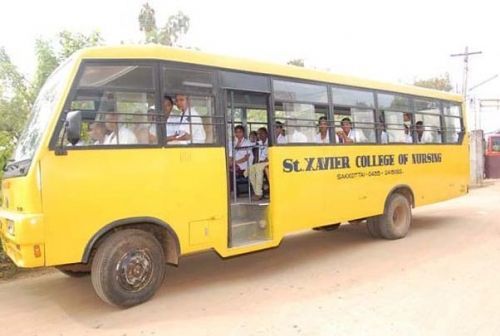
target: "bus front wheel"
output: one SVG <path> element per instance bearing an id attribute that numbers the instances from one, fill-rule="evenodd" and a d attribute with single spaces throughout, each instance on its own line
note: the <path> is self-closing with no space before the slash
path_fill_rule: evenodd
<path id="1" fill-rule="evenodd" d="M 150 233 L 135 229 L 126 229 L 112 234 L 99 246 L 92 262 L 91 277 L 93 286 L 98 296 L 106 302 L 121 307 L 130 307 L 146 301 L 151 298 L 162 283 L 165 270 L 165 262 L 163 250 L 157 239 Z"/>
<path id="2" fill-rule="evenodd" d="M 405 237 L 409 230 L 412 218 L 410 201 L 403 195 L 398 193 L 394 193 L 389 197 L 383 214 L 382 215 L 369 218 L 367 222 L 367 227 L 370 234 L 376 238 L 383 238 L 393 240 Z"/>

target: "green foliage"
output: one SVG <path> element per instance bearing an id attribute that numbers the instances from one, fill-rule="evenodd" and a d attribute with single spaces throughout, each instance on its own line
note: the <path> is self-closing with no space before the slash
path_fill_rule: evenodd
<path id="1" fill-rule="evenodd" d="M 426 79 L 416 80 L 414 83 L 415 87 L 416 86 L 443 91 L 450 91 L 454 88 L 453 87 L 451 83 L 450 78 L 448 73 L 444 73 L 446 74 L 436 77 L 434 77 Z"/>
<path id="2" fill-rule="evenodd" d="M 33 97 L 29 88 L 30 84 L 18 70 L 12 62 L 5 49 L 0 46 L 0 168 L 2 168 L 10 156 L 11 151 L 17 140 L 32 104 Z M 2 173 L 0 170 L 0 178 Z"/>
<path id="3" fill-rule="evenodd" d="M 182 12 L 177 13 L 168 17 L 167 22 L 161 27 L 157 27 L 155 10 L 147 3 L 145 3 L 141 10 L 138 18 L 140 31 L 144 32 L 145 43 L 156 43 L 168 46 L 175 46 L 181 36 L 188 32 L 190 25 L 190 18 Z"/>
<path id="4" fill-rule="evenodd" d="M 73 33 L 65 31 L 58 34 L 57 40 L 38 39 L 35 43 L 35 47 L 37 66 L 32 82 L 27 80 L 12 62 L 4 47 L 0 47 L 0 168 L 2 168 L 10 156 L 13 148 L 17 141 L 38 93 L 48 77 L 56 67 L 74 52 L 82 48 L 101 44 L 103 40 L 97 31 L 87 36 L 80 33 Z"/>
<path id="5" fill-rule="evenodd" d="M 287 64 L 290 65 L 301 67 L 304 67 L 305 65 L 304 59 L 293 59 L 289 61 L 288 60 Z"/>

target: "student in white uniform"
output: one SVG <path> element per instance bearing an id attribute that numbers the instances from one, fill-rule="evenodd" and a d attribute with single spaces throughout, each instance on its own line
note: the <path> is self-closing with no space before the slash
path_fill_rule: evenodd
<path id="1" fill-rule="evenodd" d="M 178 127 L 178 125 L 169 125 L 168 122 L 172 112 L 174 106 L 173 99 L 169 95 L 165 94 L 164 97 L 162 106 L 163 108 L 163 116 L 160 117 L 158 121 L 166 120 L 166 130 L 167 142 L 175 140 L 174 134 Z M 152 123 L 149 129 L 149 133 L 150 143 L 157 143 L 157 123 Z M 152 114 L 154 114 L 155 110 L 152 110 Z M 155 118 L 152 119 L 155 120 Z"/>
<path id="2" fill-rule="evenodd" d="M 288 142 L 291 143 L 305 143 L 309 142 L 307 137 L 301 130 L 300 124 L 298 120 L 293 118 L 290 119 L 288 119 L 288 124 L 289 128 L 288 129 L 290 132 L 287 137 Z"/>
<path id="3" fill-rule="evenodd" d="M 106 145 L 118 145 L 137 144 L 138 142 L 136 137 L 134 133 L 124 125 L 119 125 L 119 118 L 118 113 L 110 112 L 105 115 L 105 124 L 108 134 L 105 136 L 103 144 Z"/>
<path id="4" fill-rule="evenodd" d="M 276 121 L 275 126 L 275 134 L 276 140 L 275 140 L 277 144 L 285 144 L 288 142 L 286 137 L 287 136 L 283 135 L 283 123 L 279 121 Z"/>
<path id="5" fill-rule="evenodd" d="M 329 129 L 328 121 L 326 117 L 324 116 L 323 116 L 319 118 L 318 123 L 319 132 L 315 135 L 315 143 L 321 143 L 326 144 L 330 143 L 330 138 L 328 129 Z M 335 139 L 337 143 L 339 143 L 339 139 L 336 133 L 335 135 Z"/>
<path id="6" fill-rule="evenodd" d="M 422 121 L 417 121 L 415 127 L 417 135 L 417 143 L 433 143 L 432 136 L 427 129 L 427 131 L 426 131 Z"/>
<path id="7" fill-rule="evenodd" d="M 249 140 L 245 138 L 245 131 L 244 126 L 238 125 L 233 129 L 234 136 L 233 140 L 228 142 L 229 156 L 229 163 L 230 179 L 231 191 L 235 190 L 234 189 L 234 177 L 243 176 L 250 166 L 253 161 L 252 146 L 254 145 Z"/>
<path id="8" fill-rule="evenodd" d="M 341 126 L 342 130 L 336 133 L 338 134 L 340 144 L 341 143 L 362 143 L 367 141 L 365 140 L 367 140 L 362 131 L 352 128 L 352 124 L 350 119 L 348 117 L 344 117 L 341 122 Z"/>
<path id="9" fill-rule="evenodd" d="M 104 142 L 106 135 L 106 131 L 107 133 L 106 127 L 104 123 L 100 121 L 94 121 L 90 126 L 90 130 L 89 134 L 92 146 L 93 145 L 102 145 Z"/>
<path id="10" fill-rule="evenodd" d="M 242 175 L 244 171 L 248 169 L 250 165 L 253 160 L 252 148 L 253 144 L 249 140 L 245 138 L 245 130 L 243 126 L 237 125 L 234 129 L 234 137 L 233 141 L 229 143 L 228 147 L 229 149 L 230 169 L 235 168 L 237 175 Z"/>
<path id="11" fill-rule="evenodd" d="M 404 126 L 404 142 L 407 143 L 413 143 L 413 139 L 410 130 L 410 126 L 405 123 Z"/>
<path id="12" fill-rule="evenodd" d="M 177 107 L 180 111 L 180 115 L 170 115 L 167 122 L 167 142 L 170 143 L 182 144 L 195 143 L 205 143 L 206 135 L 203 125 L 202 119 L 194 108 L 190 104 L 186 95 L 178 94 L 177 93 L 175 102 Z"/>
<path id="13" fill-rule="evenodd" d="M 263 185 L 264 171 L 268 164 L 268 133 L 266 127 L 262 127 L 258 129 L 258 135 L 259 139 L 258 144 L 258 154 L 257 163 L 253 165 L 245 172 L 248 176 L 252 186 L 257 200 L 263 200 Z"/>

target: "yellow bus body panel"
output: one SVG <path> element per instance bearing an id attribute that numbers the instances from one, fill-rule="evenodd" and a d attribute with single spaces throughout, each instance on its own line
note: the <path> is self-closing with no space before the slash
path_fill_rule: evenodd
<path id="1" fill-rule="evenodd" d="M 381 214 L 388 194 L 397 185 L 408 185 L 414 193 L 416 206 L 429 204 L 462 195 L 467 192 L 469 173 L 467 137 L 460 145 L 383 145 L 281 146 L 269 148 L 271 200 L 269 207 L 268 227 L 270 240 L 257 244 L 234 248 L 229 247 L 229 218 L 225 149 L 221 147 L 190 147 L 123 149 L 69 150 L 67 155 L 57 155 L 49 148 L 49 143 L 78 67 L 84 59 L 135 59 L 164 60 L 210 66 L 226 69 L 347 85 L 454 101 L 460 103 L 463 99 L 459 95 L 416 87 L 384 83 L 289 66 L 270 64 L 191 51 L 157 46 L 120 46 L 85 49 L 76 54 L 72 70 L 60 101 L 32 161 L 28 175 L 4 180 L 2 193 L 3 201 L 0 210 L 0 236 L 3 247 L 18 266 L 27 267 L 46 266 L 81 262 L 85 250 L 94 236 L 109 224 L 128 218 L 155 218 L 168 224 L 179 238 L 181 255 L 214 248 L 223 257 L 246 253 L 277 246 L 286 234 L 324 225 Z M 440 153 L 443 162 L 360 168 L 355 166 L 356 157 L 363 155 L 407 155 Z M 301 170 L 307 167 L 305 158 L 337 157 L 348 156 L 351 168 L 285 172 L 284 160 L 299 160 Z M 401 173 L 386 175 L 384 171 L 401 169 Z M 8 227 L 13 223 L 16 234 L 9 234 Z M 467 119 L 462 108 L 464 124 Z"/>

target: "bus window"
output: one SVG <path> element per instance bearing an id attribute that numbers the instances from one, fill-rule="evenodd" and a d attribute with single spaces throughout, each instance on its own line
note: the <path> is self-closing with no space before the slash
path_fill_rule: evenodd
<path id="1" fill-rule="evenodd" d="M 215 113 L 213 87 L 213 75 L 210 71 L 185 69 L 173 69 L 165 67 L 164 70 L 164 94 L 173 98 L 174 104 L 174 108 L 169 114 L 166 123 L 166 145 L 205 144 L 218 143 L 216 128 L 217 123 Z"/>
<path id="2" fill-rule="evenodd" d="M 411 115 L 409 112 L 393 111 L 383 111 L 385 129 L 387 133 L 388 143 L 412 143 L 413 141 L 411 129 Z"/>
<path id="3" fill-rule="evenodd" d="M 285 134 L 274 134 L 275 138 L 275 143 L 315 143 L 318 130 L 318 120 L 320 116 L 327 117 L 328 105 L 328 99 L 326 86 L 278 80 L 274 80 L 273 83 L 275 103 L 275 120 L 282 123 L 282 132 Z"/>
<path id="4" fill-rule="evenodd" d="M 415 123 L 416 143 L 442 143 L 441 119 L 440 115 L 441 111 L 438 101 L 431 100 L 415 99 Z"/>
<path id="5" fill-rule="evenodd" d="M 443 138 L 445 143 L 456 143 L 460 142 L 461 137 L 463 133 L 461 122 L 461 110 L 459 105 L 453 105 L 445 102 L 443 111 L 445 115 L 443 119 L 444 121 Z"/>
<path id="6" fill-rule="evenodd" d="M 335 130 L 339 138 L 340 143 L 376 143 L 374 109 L 375 111 L 374 93 L 367 90 L 354 89 L 339 87 L 332 87 L 332 94 L 334 106 L 334 112 Z"/>
<path id="7" fill-rule="evenodd" d="M 114 145 L 153 145 L 158 143 L 157 137 L 155 109 L 154 107 L 156 98 L 154 90 L 153 71 L 151 66 L 143 65 L 125 65 L 95 64 L 91 63 L 85 65 L 76 87 L 74 97 L 69 103 L 69 110 L 80 110 L 82 114 L 83 127 L 81 136 L 77 146 Z M 59 136 L 62 136 L 62 129 Z"/>
<path id="8" fill-rule="evenodd" d="M 412 131 L 413 129 L 412 122 L 412 105 L 409 98 L 401 95 L 388 94 L 384 93 L 377 93 L 378 107 L 381 112 L 382 119 L 384 124 L 384 129 L 386 133 L 386 137 L 387 143 L 413 143 Z"/>

